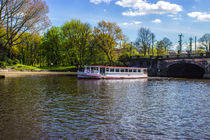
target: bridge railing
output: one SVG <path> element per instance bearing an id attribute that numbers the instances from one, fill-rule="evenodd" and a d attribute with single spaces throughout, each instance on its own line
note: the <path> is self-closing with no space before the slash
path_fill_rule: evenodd
<path id="1" fill-rule="evenodd" d="M 190 59 L 197 58 L 210 58 L 210 52 L 205 52 L 207 53 L 195 53 L 189 54 L 191 53 L 187 54 L 184 54 L 170 55 L 152 56 L 153 55 L 149 56 L 132 56 L 131 59 L 181 59 L 192 58 Z"/>

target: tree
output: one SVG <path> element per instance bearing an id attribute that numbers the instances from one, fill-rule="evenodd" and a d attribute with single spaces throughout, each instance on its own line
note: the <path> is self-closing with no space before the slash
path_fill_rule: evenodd
<path id="1" fill-rule="evenodd" d="M 199 41 L 202 45 L 202 48 L 203 46 L 206 50 L 207 52 L 208 48 L 208 45 L 210 44 L 208 44 L 210 40 L 210 34 L 207 33 L 203 35 L 199 40 Z"/>
<path id="2" fill-rule="evenodd" d="M 0 61 L 5 61 L 7 57 L 8 53 L 8 49 L 4 47 L 3 46 L 3 45 L 6 41 L 6 37 L 2 37 L 1 39 L 0 37 Z M 6 33 L 6 30 L 4 28 L 0 28 L 0 36 Z"/>
<path id="3" fill-rule="evenodd" d="M 163 41 L 157 41 L 157 46 L 156 44 L 157 50 L 157 55 L 164 55 L 165 51 L 165 45 Z"/>
<path id="4" fill-rule="evenodd" d="M 136 44 L 132 42 L 129 41 L 128 37 L 124 35 L 121 43 L 120 44 L 120 58 L 123 59 L 127 59 L 132 57 L 130 56 L 133 56 L 139 54 L 137 49 L 135 47 Z"/>
<path id="5" fill-rule="evenodd" d="M 155 35 L 149 30 L 151 29 L 143 28 L 143 27 L 139 29 L 138 32 L 136 41 L 137 47 L 139 51 L 140 52 L 144 54 L 145 56 L 148 50 L 148 53 L 150 49 L 150 45 L 152 44 L 153 35 Z"/>
<path id="6" fill-rule="evenodd" d="M 54 66 L 55 65 L 58 65 L 60 63 L 61 59 L 61 45 L 62 47 L 61 40 L 61 35 L 59 27 L 57 27 L 53 26 L 52 28 L 47 30 L 47 32 L 44 36 L 43 41 L 43 54 L 44 54 L 46 58 L 45 57 L 48 66 L 50 66 L 52 62 Z"/>
<path id="7" fill-rule="evenodd" d="M 35 34 L 31 35 L 30 33 L 27 33 L 23 34 L 20 38 L 22 43 L 17 45 L 16 48 L 18 49 L 17 51 L 18 53 L 16 57 L 23 63 L 21 64 L 30 65 L 35 65 L 39 63 L 40 63 L 41 59 L 40 60 L 41 51 L 40 53 L 41 47 L 41 36 L 39 34 Z"/>
<path id="8" fill-rule="evenodd" d="M 71 20 L 70 22 L 66 22 L 61 28 L 62 31 L 65 44 L 65 49 L 68 53 L 67 57 L 68 56 L 70 59 L 73 55 L 74 59 L 75 60 L 69 59 L 70 60 L 75 61 L 75 65 L 84 65 L 87 61 L 87 56 L 89 48 L 89 41 L 92 30 L 89 24 L 83 23 L 79 20 Z"/>
<path id="9" fill-rule="evenodd" d="M 89 65 L 105 65 L 106 63 L 106 59 L 107 61 L 106 55 L 97 44 L 97 40 L 96 40 L 94 35 L 91 35 L 90 39 L 89 40 L 89 47 L 87 59 L 88 60 L 87 63 Z"/>
<path id="10" fill-rule="evenodd" d="M 109 65 L 111 65 L 117 60 L 118 56 L 117 52 L 116 54 L 116 49 L 119 41 L 123 38 L 123 34 L 121 28 L 115 23 L 108 22 L 102 21 L 100 22 L 99 22 L 97 27 L 94 28 L 94 36 L 96 40 L 97 44 L 101 50 L 105 53 L 109 62 Z"/>
<path id="11" fill-rule="evenodd" d="M 7 31 L 3 34 L 1 34 L 0 38 L 6 37 L 6 41 L 2 44 L 2 47 L 8 47 L 10 50 L 13 45 L 16 45 L 22 42 L 18 42 L 19 38 L 25 33 L 28 32 L 32 34 L 40 31 L 47 28 L 49 25 L 49 20 L 47 16 L 48 10 L 48 8 L 45 2 L 41 0 L 1 0 L 0 3 L 0 27 L 1 29 L 5 29 Z M 10 55 L 11 57 L 11 51 L 10 53 L 9 51 Z"/>
<path id="12" fill-rule="evenodd" d="M 171 45 L 172 47 L 172 42 L 170 41 L 171 40 L 166 37 L 164 37 L 162 41 L 163 42 L 166 53 L 167 53 L 167 52 L 170 47 Z"/>

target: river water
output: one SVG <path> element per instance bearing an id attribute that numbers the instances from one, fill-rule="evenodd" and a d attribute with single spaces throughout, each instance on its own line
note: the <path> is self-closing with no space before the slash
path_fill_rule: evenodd
<path id="1" fill-rule="evenodd" d="M 48 77 L 29 77 L 0 79 L 0 139 L 4 140 L 25 139 L 33 140 L 34 139 L 112 139 L 156 139 L 210 139 L 210 81 L 198 80 L 176 79 L 150 79 L 128 80 L 79 80 L 75 77 L 62 76 L 58 77 L 54 76 Z"/>

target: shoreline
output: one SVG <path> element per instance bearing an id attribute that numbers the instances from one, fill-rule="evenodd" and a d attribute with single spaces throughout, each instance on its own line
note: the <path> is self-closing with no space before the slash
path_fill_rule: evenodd
<path id="1" fill-rule="evenodd" d="M 0 71 L 0 79 L 3 78 L 21 77 L 30 76 L 49 76 L 47 75 L 56 76 L 77 76 L 77 72 L 64 72 L 54 71 L 56 72 L 52 71 Z"/>
<path id="2" fill-rule="evenodd" d="M 40 76 L 77 76 L 77 72 L 59 71 L 53 71 L 43 70 L 39 71 L 23 70 L 22 71 L 14 70 L 0 69 L 0 79 L 9 78 L 21 77 Z M 181 80 L 186 79 L 188 78 L 181 78 L 165 77 L 149 77 L 147 78 L 152 80 L 163 79 L 176 79 Z M 205 80 L 209 81 L 210 79 L 208 78 L 204 78 L 202 79 L 192 79 L 195 80 Z"/>

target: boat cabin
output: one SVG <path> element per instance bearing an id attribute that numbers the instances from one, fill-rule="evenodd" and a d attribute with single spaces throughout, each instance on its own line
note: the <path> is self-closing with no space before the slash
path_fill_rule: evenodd
<path id="1" fill-rule="evenodd" d="M 145 68 L 128 67 L 117 67 L 101 66 L 84 66 L 84 72 L 87 73 L 103 74 L 108 73 L 147 73 L 147 69 Z"/>

